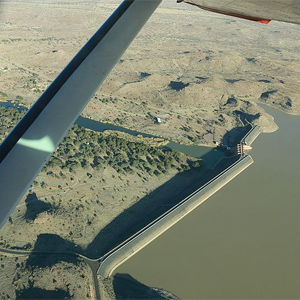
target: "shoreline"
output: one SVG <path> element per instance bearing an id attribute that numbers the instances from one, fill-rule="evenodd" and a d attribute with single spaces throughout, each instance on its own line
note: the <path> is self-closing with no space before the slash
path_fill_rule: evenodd
<path id="1" fill-rule="evenodd" d="M 209 180 L 177 204 L 150 223 L 121 243 L 103 256 L 102 256 L 100 265 L 97 274 L 104 278 L 110 277 L 113 273 L 115 269 L 167 230 L 201 204 L 239 174 L 254 162 L 251 156 L 243 153 L 240 155 L 231 157 L 231 159 L 238 158 L 231 163 L 231 164 L 219 172 Z M 260 129 L 258 126 L 254 126 L 247 132 L 241 140 L 240 142 L 250 146 L 260 133 Z M 219 171 L 215 169 L 212 171 Z"/>
<path id="2" fill-rule="evenodd" d="M 113 131 L 127 134 L 136 136 L 146 140 L 146 141 L 152 139 L 155 141 L 157 139 L 161 139 L 164 140 L 159 142 L 162 145 L 166 145 L 170 143 L 174 143 L 188 147 L 192 146 L 201 147 L 212 148 L 216 148 L 216 144 L 212 143 L 202 143 L 184 142 L 179 139 L 174 139 L 170 137 L 166 137 L 161 135 L 155 135 L 152 133 L 147 132 L 143 132 L 133 129 L 128 126 L 124 125 L 119 125 L 114 122 L 110 122 L 106 120 L 96 120 L 92 118 L 89 114 L 83 112 L 83 113 L 79 118 L 85 119 L 101 124 L 105 124 L 110 125 L 117 128 L 115 129 L 105 129 L 101 132 L 109 131 Z M 24 103 L 20 103 L 20 100 L 16 99 L 4 99 L 4 98 L 0 101 L 0 105 L 6 103 L 11 105 L 8 107 L 13 107 L 19 109 L 25 109 L 27 110 L 31 107 Z M 278 127 L 274 119 L 272 118 L 272 124 L 265 126 L 261 125 L 259 121 L 258 123 L 264 133 L 270 133 L 278 131 Z M 269 117 L 273 117 L 265 111 L 261 105 L 265 105 L 288 114 L 297 116 L 298 114 L 286 111 L 279 108 L 270 104 L 259 101 L 256 101 L 257 105 L 264 110 L 264 113 Z M 238 127 L 233 127 L 226 132 L 232 131 Z M 78 126 L 86 127 L 82 125 L 78 125 Z M 117 130 L 119 128 L 125 130 Z M 131 132 L 125 132 L 129 130 Z M 98 131 L 100 130 L 92 129 Z M 154 144 L 156 145 L 156 141 Z"/>
<path id="3" fill-rule="evenodd" d="M 157 219 L 148 225 L 139 232 L 105 255 L 97 272 L 102 278 L 110 277 L 116 268 L 151 242 L 180 220 L 205 201 L 245 169 L 253 163 L 253 159 L 248 155 L 238 158 L 237 161 L 232 164 L 222 172 L 183 200 Z"/>
<path id="4" fill-rule="evenodd" d="M 185 143 L 177 139 L 167 138 L 161 135 L 155 135 L 152 133 L 146 132 L 142 132 L 123 125 L 119 125 L 115 123 L 107 121 L 108 120 L 95 120 L 88 115 L 89 114 L 83 114 L 85 115 L 81 115 L 81 117 L 89 120 L 104 124 L 106 124 L 126 129 L 127 130 L 135 132 L 138 134 L 137 136 L 141 135 L 144 139 L 145 137 L 142 135 L 148 135 L 153 136 L 148 138 L 158 139 L 162 139 L 167 143 L 175 143 L 186 146 L 195 146 L 211 148 L 215 148 L 216 145 L 212 144 L 206 144 L 202 143 L 196 144 L 192 143 Z M 127 132 L 116 130 L 111 130 L 118 132 L 125 133 Z M 109 129 L 102 131 L 109 131 Z"/>

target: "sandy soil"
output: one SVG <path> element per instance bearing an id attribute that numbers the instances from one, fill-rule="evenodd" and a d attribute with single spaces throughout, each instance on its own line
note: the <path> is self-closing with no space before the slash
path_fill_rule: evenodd
<path id="1" fill-rule="evenodd" d="M 135 137 L 128 134 L 108 131 L 104 133 L 99 133 L 74 126 L 62 144 L 54 154 L 54 158 L 59 156 L 63 160 L 71 160 L 77 158 L 78 164 L 72 168 L 60 163 L 55 163 L 55 158 L 51 160 L 37 177 L 33 184 L 0 232 L 0 247 L 8 249 L 33 251 L 40 253 L 47 253 L 41 258 L 36 260 L 34 255 L 30 255 L 18 273 L 19 267 L 4 269 L 3 274 L 7 272 L 17 273 L 21 283 L 27 282 L 28 272 L 36 271 L 41 273 L 38 277 L 48 278 L 48 269 L 58 265 L 62 261 L 79 265 L 72 254 L 80 253 L 93 258 L 98 258 L 112 248 L 135 232 L 137 226 L 143 227 L 149 222 L 148 218 L 156 218 L 175 201 L 177 194 L 183 190 L 188 194 L 195 189 L 185 190 L 192 184 L 199 181 L 200 174 L 204 171 L 203 162 L 195 158 L 188 157 L 183 154 L 160 150 L 155 148 L 162 144 L 162 139 Z M 8 130 L 16 124 L 23 114 L 16 109 L 7 109 L 1 108 L 1 115 L 2 125 L 0 137 L 0 142 Z M 17 297 L 31 293 L 48 293 L 52 298 L 51 285 L 38 286 L 32 283 L 20 288 L 19 284 L 14 287 Z M 122 164 L 114 164 L 113 158 L 122 155 Z M 89 144 L 88 152 L 94 148 L 93 155 L 88 154 L 81 146 Z M 70 294 L 68 289 L 58 288 L 60 294 L 63 298 L 65 293 Z M 189 164 L 196 168 L 184 173 L 177 174 L 179 170 L 183 171 L 188 169 Z M 75 285 L 73 276 L 67 277 L 72 283 L 66 282 L 66 286 Z M 91 284 L 82 279 L 82 285 L 88 286 Z M 156 188 L 165 185 L 163 190 L 157 191 Z M 16 281 L 9 276 L 12 285 Z M 11 289 L 11 284 L 3 287 Z M 51 253 L 56 252 L 54 259 Z M 111 149 L 108 145 L 115 145 Z M 103 158 L 106 162 L 99 162 Z M 5 295 L 4 299 L 9 297 Z M 84 165 L 80 164 L 85 161 Z"/>
<path id="2" fill-rule="evenodd" d="M 77 266 L 72 263 L 61 262 L 46 268 L 34 268 L 28 267 L 28 262 L 27 257 L 15 255 L 0 255 L 0 262 L 1 274 L 5 274 L 5 276 L 1 276 L 0 287 L 0 299 L 29 299 L 27 298 L 38 299 L 42 296 L 46 299 L 45 297 L 58 299 L 66 297 L 74 299 L 93 299 L 94 287 L 90 269 L 82 262 L 79 262 Z"/>
<path id="3" fill-rule="evenodd" d="M 132 44 L 85 110 L 82 115 L 98 120 L 106 121 L 186 143 L 211 144 L 215 141 L 221 141 L 228 131 L 249 121 L 260 125 L 264 131 L 271 132 L 277 128 L 272 117 L 268 115 L 256 104 L 260 101 L 273 105 L 289 113 L 300 114 L 299 77 L 300 26 L 273 22 L 267 26 L 201 11 L 194 7 L 165 0 Z M 30 106 L 114 9 L 120 1 L 65 1 L 11 0 L 1 2 L 0 29 L 0 99 L 17 99 L 22 105 Z M 59 182 L 47 175 L 41 173 L 37 180 L 49 182 L 46 189 L 34 190 L 39 202 L 60 205 L 55 214 L 40 213 L 31 224 L 23 218 L 27 211 L 24 198 L 0 234 L 3 246 L 34 247 L 38 234 L 50 234 L 57 237 L 56 242 L 61 244 L 63 239 L 69 242 L 66 247 L 77 245 L 83 249 L 89 245 L 100 230 L 111 222 L 114 217 L 175 175 L 175 171 L 163 177 L 149 176 L 145 173 L 121 175 L 109 168 L 98 172 L 90 171 L 91 177 L 85 173 L 67 174 L 67 178 Z M 79 289 L 76 284 L 86 280 L 76 277 L 77 266 L 61 264 L 55 272 L 47 269 L 35 270 L 35 288 L 60 288 L 59 284 L 48 285 L 48 279 L 55 276 L 62 280 L 61 270 L 70 268 L 75 277 L 70 278 L 72 293 Z M 14 279 L 19 272 L 13 259 L 1 256 L 5 264 L 5 275 L 7 279 L 2 286 L 13 290 L 21 289 L 28 277 Z M 162 123 L 159 127 L 153 123 L 153 117 L 161 117 Z M 84 284 L 88 290 L 91 283 L 87 280 Z"/>
<path id="4" fill-rule="evenodd" d="M 49 204 L 56 208 L 54 213 L 49 213 L 41 211 L 34 220 L 30 222 L 24 217 L 28 209 L 25 202 L 28 195 L 26 195 L 16 209 L 11 218 L 12 222 L 7 222 L 1 231 L 2 242 L 6 245 L 8 244 L 12 246 L 23 247 L 29 243 L 33 249 L 38 235 L 44 233 L 56 235 L 73 243 L 85 249 L 93 241 L 98 232 L 106 226 L 119 214 L 145 196 L 154 189 L 170 179 L 177 173 L 175 169 L 162 177 L 150 176 L 142 171 L 137 174 L 120 174 L 112 168 L 108 167 L 101 171 L 94 171 L 90 169 L 83 172 L 76 172 L 76 174 L 68 174 L 65 180 L 52 178 L 44 173 L 37 176 L 37 181 L 45 181 L 47 186 L 44 188 L 37 187 L 32 191 L 38 196 L 32 201 L 37 205 L 40 203 Z M 93 177 L 87 177 L 87 172 Z M 62 186 L 62 189 L 58 188 L 58 184 Z"/>
<path id="5" fill-rule="evenodd" d="M 257 101 L 264 101 L 291 113 L 300 113 L 299 90 L 299 26 L 275 22 L 267 26 L 255 23 L 209 13 L 185 4 L 176 4 L 171 1 L 165 1 L 160 7 L 132 44 L 86 109 L 83 114 L 95 119 L 125 124 L 128 127 L 182 141 L 203 144 L 212 144 L 213 140 L 221 140 L 226 131 L 242 123 L 233 111 L 237 111 L 253 115 L 260 113 L 260 118 L 254 122 L 261 125 L 265 131 L 273 131 L 276 127 L 270 118 L 257 105 Z M 18 95 L 30 103 L 34 101 L 111 12 L 116 5 L 116 1 L 105 2 L 83 1 L 74 2 L 34 1 L 28 2 L 18 1 L 18 5 L 13 5 L 14 1 L 2 2 L 1 30 L 0 34 L 1 48 L 1 83 L 0 88 L 14 98 Z M 158 129 L 149 116 L 159 116 L 164 123 Z M 117 101 L 100 101 L 104 98 L 117 98 Z M 228 105 L 228 99 L 235 99 L 234 104 Z"/>

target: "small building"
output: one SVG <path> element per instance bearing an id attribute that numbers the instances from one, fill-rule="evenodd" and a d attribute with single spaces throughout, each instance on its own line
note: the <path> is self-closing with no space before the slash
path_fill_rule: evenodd
<path id="1" fill-rule="evenodd" d="M 154 119 L 154 123 L 159 124 L 163 123 L 162 122 L 160 118 L 159 117 L 155 117 Z"/>

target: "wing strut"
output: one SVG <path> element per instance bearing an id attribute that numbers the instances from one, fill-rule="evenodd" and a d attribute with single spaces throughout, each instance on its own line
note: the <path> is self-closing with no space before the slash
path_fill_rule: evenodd
<path id="1" fill-rule="evenodd" d="M 158 6 L 162 0 L 125 0 L 119 7 L 92 37 L 42 95 L 3 142 L 0 146 L 0 228 L 2 227 L 33 181 L 77 118 L 106 77 L 140 30 Z"/>

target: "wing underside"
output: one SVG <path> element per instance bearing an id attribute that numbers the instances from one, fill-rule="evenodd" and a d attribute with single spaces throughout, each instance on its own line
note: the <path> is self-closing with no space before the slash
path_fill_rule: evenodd
<path id="1" fill-rule="evenodd" d="M 271 20 L 274 20 L 292 23 L 296 23 L 300 24 L 300 0 L 179 0 L 179 2 L 185 2 L 190 4 L 195 5 L 203 9 L 223 14 L 261 22 L 266 23 Z"/>

